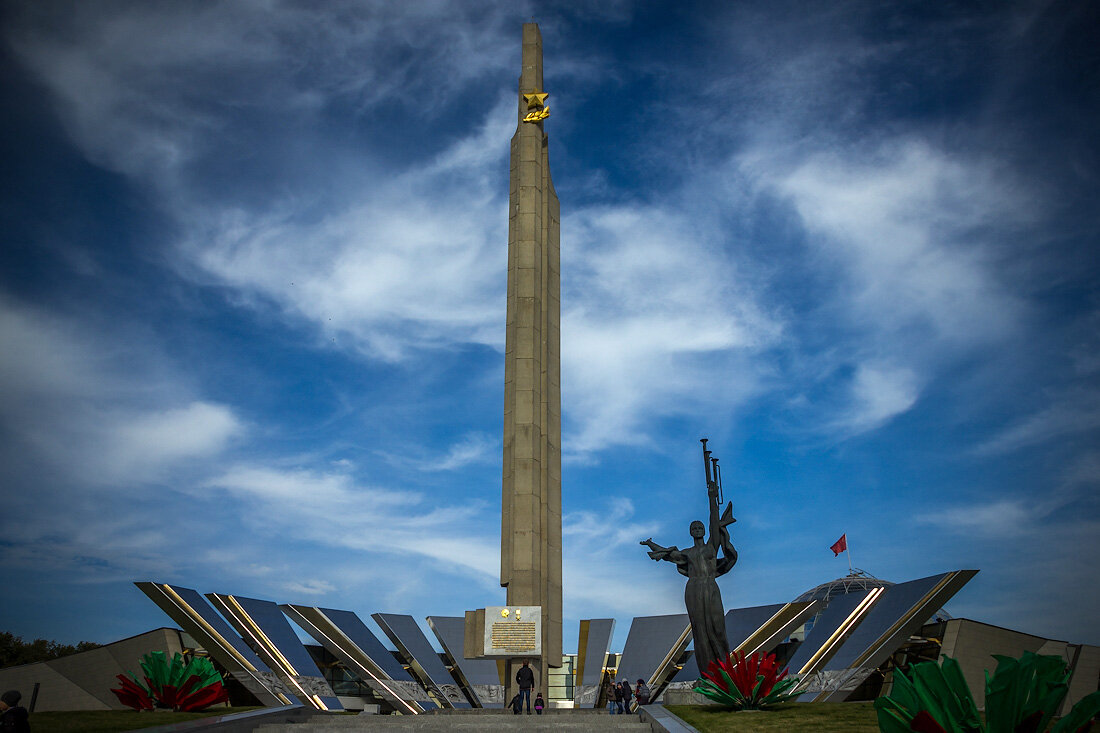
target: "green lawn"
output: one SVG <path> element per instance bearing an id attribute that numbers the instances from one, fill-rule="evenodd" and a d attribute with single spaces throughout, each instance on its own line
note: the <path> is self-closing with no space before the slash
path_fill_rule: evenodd
<path id="1" fill-rule="evenodd" d="M 37 712 L 30 715 L 31 730 L 35 733 L 114 733 L 177 723 L 205 717 L 224 715 L 259 709 L 255 707 L 228 708 L 218 707 L 207 711 L 192 713 L 158 712 L 112 711 Z"/>
<path id="2" fill-rule="evenodd" d="M 785 703 L 762 712 L 735 712 L 719 706 L 668 706 L 670 711 L 703 733 L 796 733 L 802 731 L 812 731 L 816 733 L 878 733 L 877 718 L 871 702 L 853 703 Z"/>

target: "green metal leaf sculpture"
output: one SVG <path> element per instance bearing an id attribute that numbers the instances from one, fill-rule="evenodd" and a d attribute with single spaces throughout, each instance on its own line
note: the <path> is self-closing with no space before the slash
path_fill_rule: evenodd
<path id="1" fill-rule="evenodd" d="M 942 666 L 931 661 L 912 665 L 909 677 L 899 671 L 895 676 L 891 696 L 878 698 L 875 702 L 880 730 L 884 733 L 907 733 L 914 731 L 933 733 L 977 733 L 983 729 L 972 695 L 956 660 L 944 656 Z"/>
<path id="2" fill-rule="evenodd" d="M 712 661 L 701 678 L 696 681 L 694 691 L 704 695 L 722 704 L 742 710 L 756 710 L 791 699 L 793 695 L 788 692 L 799 681 L 794 677 L 787 677 L 787 669 L 780 671 L 774 654 L 761 655 L 755 652 L 747 658 L 742 652 L 732 652 L 724 662 Z"/>
<path id="3" fill-rule="evenodd" d="M 1051 733 L 1085 733 L 1090 729 L 1093 719 L 1100 715 L 1100 691 L 1096 691 L 1077 702 L 1067 715 L 1057 722 L 1052 729 Z"/>
<path id="4" fill-rule="evenodd" d="M 132 672 L 128 671 L 129 677 L 118 675 L 122 687 L 112 690 L 123 704 L 138 710 L 151 709 L 155 706 L 180 711 L 198 711 L 217 703 L 228 701 L 228 695 L 222 678 L 207 657 L 192 657 L 189 661 L 177 652 L 169 663 L 166 652 L 158 651 L 143 656 L 141 666 L 145 673 L 143 685 Z"/>
<path id="5" fill-rule="evenodd" d="M 995 655 L 998 665 L 992 676 L 986 673 L 986 723 L 982 723 L 971 693 L 956 660 L 945 656 L 941 664 L 926 662 L 913 665 L 908 676 L 898 671 L 891 695 L 878 698 L 874 703 L 881 733 L 1038 733 L 1044 731 L 1062 703 L 1068 690 L 1069 674 L 1061 657 L 1026 653 L 1019 659 Z M 1055 725 L 1051 733 L 1082 733 L 1090 728 L 1092 718 L 1100 712 L 1100 691 L 1081 699 L 1069 714 Z"/>
<path id="6" fill-rule="evenodd" d="M 1045 730 L 1068 691 L 1069 674 L 1062 657 L 1025 653 L 1020 660 L 996 654 L 997 666 L 992 677 L 986 671 L 986 733 L 1034 733 Z"/>

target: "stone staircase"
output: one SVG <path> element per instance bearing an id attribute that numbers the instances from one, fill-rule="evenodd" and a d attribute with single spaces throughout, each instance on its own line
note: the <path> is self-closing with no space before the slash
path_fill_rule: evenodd
<path id="1" fill-rule="evenodd" d="M 543 715 L 514 715 L 509 711 L 477 709 L 436 711 L 428 714 L 402 716 L 388 715 L 316 715 L 305 723 L 276 723 L 260 725 L 254 733 L 353 733 L 357 731 L 375 732 L 432 731 L 575 731 L 613 731 L 617 733 L 649 733 L 653 729 L 636 715 L 609 715 L 603 710 L 579 709 L 546 710 Z"/>

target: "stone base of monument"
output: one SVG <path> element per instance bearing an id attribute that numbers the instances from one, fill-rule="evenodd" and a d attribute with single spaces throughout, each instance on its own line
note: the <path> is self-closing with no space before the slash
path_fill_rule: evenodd
<path id="1" fill-rule="evenodd" d="M 695 692 L 689 688 L 681 689 L 668 689 L 664 692 L 662 701 L 664 705 L 718 705 L 719 703 L 705 696 Z"/>

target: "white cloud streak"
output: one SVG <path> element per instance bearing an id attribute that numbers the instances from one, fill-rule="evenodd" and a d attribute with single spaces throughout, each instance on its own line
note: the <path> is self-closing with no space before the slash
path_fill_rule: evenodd
<path id="1" fill-rule="evenodd" d="M 12 35 L 21 58 L 53 90 L 71 134 L 92 160 L 152 184 L 185 232 L 178 263 L 185 274 L 231 287 L 242 301 L 264 311 L 273 305 L 289 318 L 316 328 L 317 343 L 360 351 L 366 357 L 410 366 L 421 352 L 473 343 L 503 348 L 506 141 L 514 124 L 514 100 L 506 94 L 480 125 L 429 157 L 414 156 L 395 172 L 377 169 L 364 152 L 364 172 L 349 175 L 343 162 L 332 160 L 346 200 L 318 216 L 311 196 L 296 191 L 263 208 L 211 203 L 190 172 L 247 131 L 233 127 L 230 118 L 240 108 L 278 106 L 279 114 L 307 122 L 326 104 L 354 96 L 368 125 L 377 105 L 431 98 L 430 115 L 443 115 L 464 82 L 513 62 L 501 22 L 507 13 L 491 2 L 476 26 L 449 25 L 443 39 L 426 9 L 349 8 L 345 16 L 278 3 L 265 10 L 257 27 L 250 9 L 218 3 L 181 25 L 157 10 L 90 14 L 67 40 L 25 29 Z M 562 328 L 567 357 L 564 391 L 570 414 L 581 416 L 565 448 L 571 457 L 584 457 L 604 445 L 646 443 L 650 414 L 692 412 L 714 359 L 728 376 L 718 387 L 732 406 L 757 387 L 744 357 L 774 340 L 782 327 L 759 307 L 733 261 L 719 256 L 722 233 L 718 212 L 634 202 L 613 207 L 570 206 L 564 230 L 566 307 Z M 306 70 L 280 69 L 290 28 L 311 28 L 306 41 L 325 53 Z M 371 76 L 396 49 L 393 29 L 413 46 L 403 50 L 417 70 L 399 65 L 391 79 Z M 422 73 L 434 58 L 464 58 L 443 86 Z M 193 92 L 243 94 L 229 109 Z M 261 89 L 245 83 L 250 75 L 265 75 Z M 188 40 L 201 29 L 205 37 L 192 49 Z M 321 157 L 345 156 L 328 145 Z M 573 62 L 571 74 L 584 76 L 584 69 Z M 372 58 L 366 69 L 352 58 Z M 215 67 L 234 70 L 220 79 Z"/>
<path id="2" fill-rule="evenodd" d="M 437 463 L 421 465 L 424 470 L 443 471 L 451 471 L 473 463 L 483 462 L 495 457 L 496 452 L 500 449 L 499 441 L 482 434 L 469 434 L 450 447 L 446 455 Z"/>
<path id="3" fill-rule="evenodd" d="M 206 491 L 226 490 L 240 499 L 247 510 L 248 520 L 294 543 L 310 543 L 362 553 L 363 560 L 372 557 L 402 557 L 410 560 L 431 560 L 485 582 L 496 577 L 499 567 L 499 537 L 488 540 L 480 535 L 478 518 L 481 507 L 474 503 L 458 505 L 429 504 L 414 492 L 372 488 L 358 483 L 348 474 L 304 469 L 286 470 L 254 465 L 240 465 L 205 483 Z"/>
<path id="4" fill-rule="evenodd" d="M 600 509 L 570 512 L 563 517 L 563 582 L 566 592 L 568 606 L 578 609 L 574 614 L 629 616 L 643 608 L 652 613 L 682 613 L 675 579 L 666 578 L 651 581 L 632 572 L 645 558 L 644 548 L 638 545 L 639 539 L 649 536 L 657 529 L 657 524 L 636 517 L 635 505 L 629 498 L 620 498 L 605 503 Z"/>
<path id="5" fill-rule="evenodd" d="M 96 164 L 142 178 L 170 173 L 212 150 L 219 138 L 242 133 L 226 127 L 226 112 L 270 108 L 301 113 L 319 112 L 332 99 L 354 102 L 362 111 L 395 99 L 410 104 L 429 96 L 436 101 L 435 114 L 442 115 L 466 82 L 507 64 L 508 37 L 503 36 L 502 21 L 511 14 L 493 3 L 473 3 L 460 9 L 442 1 L 394 5 L 383 3 L 340 3 L 314 8 L 291 2 L 209 2 L 201 8 L 165 5 L 104 4 L 93 8 L 81 2 L 23 7 L 6 35 L 23 62 L 54 91 L 68 132 Z M 435 75 L 421 73 L 426 65 L 441 70 Z M 455 22 L 476 17 L 478 22 Z"/>
<path id="6" fill-rule="evenodd" d="M 980 145 L 952 144 L 919 127 L 882 127 L 870 136 L 850 98 L 872 99 L 859 84 L 906 45 L 864 47 L 839 10 L 773 27 L 770 14 L 738 9 L 747 23 L 713 27 L 732 36 L 739 74 L 715 74 L 711 101 L 743 92 L 746 113 L 736 122 L 717 114 L 711 128 L 695 104 L 670 112 L 654 103 L 638 140 L 624 142 L 622 153 L 675 172 L 658 190 L 603 189 L 563 203 L 563 380 L 566 460 L 587 461 L 609 445 L 651 446 L 658 422 L 720 404 L 715 423 L 735 423 L 733 412 L 764 395 L 798 407 L 789 432 L 844 440 L 881 428 L 916 407 L 942 369 L 1018 335 L 1030 307 L 1002 279 L 1011 239 L 1040 207 L 1029 189 Z M 189 279 L 221 288 L 228 301 L 293 324 L 311 343 L 413 375 L 464 347 L 503 347 L 506 142 L 515 119 L 511 88 L 478 120 L 464 96 L 488 77 L 514 79 L 517 9 L 494 3 L 340 4 L 314 8 L 287 2 L 213 2 L 197 10 L 163 5 L 25 4 L 4 33 L 16 56 L 52 94 L 63 126 L 90 162 L 126 176 L 178 225 L 171 263 Z M 240 549 L 242 570 L 290 593 L 330 595 L 348 578 L 375 580 L 396 557 L 410 577 L 427 563 L 453 569 L 484 591 L 496 585 L 497 543 L 481 506 L 433 503 L 429 495 L 384 488 L 359 478 L 352 466 L 287 468 L 279 457 L 226 455 L 256 430 L 232 406 L 212 401 L 159 365 L 119 368 L 133 352 L 117 341 L 85 334 L 86 324 L 0 303 L 0 375 L 13 390 L 2 399 L 3 417 L 26 452 L 57 468 L 82 490 L 161 481 L 198 502 L 237 501 L 258 540 Z M 626 614 L 680 597 L 675 576 L 644 587 L 591 561 L 609 551 L 638 553 L 637 539 L 654 530 L 626 505 L 567 516 L 567 583 L 576 601 Z M 812 305 L 794 306 L 779 268 L 760 267 L 746 252 L 755 197 L 786 207 L 776 228 L 797 225 L 793 256 L 825 282 Z M 1062 395 L 981 445 L 977 455 L 995 456 L 1095 430 L 1099 424 L 1092 391 Z M 152 510 L 136 510 L 130 519 L 101 518 L 75 531 L 69 550 L 44 541 L 30 554 L 94 556 L 96 536 L 115 537 L 107 551 L 156 567 L 159 534 L 140 528 Z M 1037 510 L 1011 497 L 949 506 L 921 522 L 989 539 L 1010 536 Z M 485 460 L 498 444 L 472 432 L 434 451 L 436 470 L 455 471 Z M 327 577 L 285 582 L 308 565 L 287 557 L 314 546 L 341 558 Z M 579 57 L 564 60 L 574 80 L 597 81 L 606 71 Z M 390 143 L 394 118 L 433 132 Z M 691 87 L 705 71 L 652 64 Z M 416 583 L 390 579 L 390 600 L 417 597 Z M 705 156 L 685 156 L 681 141 L 706 140 Z M 334 133 L 327 126 L 338 109 L 355 119 Z M 1088 486 L 1095 467 L 1080 463 L 1078 484 Z M 1041 506 L 1047 518 L 1073 497 Z"/>
<path id="7" fill-rule="evenodd" d="M 247 430 L 229 406 L 194 398 L 187 390 L 167 385 L 153 349 L 126 345 L 115 336 L 91 333 L 78 322 L 5 300 L 0 303 L 0 342 L 5 344 L 0 364 L 6 391 L 0 406 L 0 416 L 17 446 L 30 451 L 14 461 L 46 460 L 52 469 L 97 485 L 132 484 L 153 480 L 188 461 L 216 456 Z"/>
<path id="8" fill-rule="evenodd" d="M 657 415 L 687 414 L 712 401 L 732 408 L 759 387 L 749 357 L 779 339 L 783 326 L 757 305 L 752 283 L 741 279 L 735 262 L 710 243 L 721 240 L 713 212 L 682 213 L 651 204 L 584 208 L 566 219 L 562 227 L 570 234 L 563 246 L 563 305 L 562 328 L 563 394 L 571 414 L 582 416 L 564 446 L 568 456 L 580 457 L 609 445 L 648 443 L 648 424 Z"/>
<path id="9" fill-rule="evenodd" d="M 880 365 L 860 364 L 851 382 L 851 390 L 848 409 L 838 414 L 830 427 L 842 435 L 859 434 L 879 427 L 897 415 L 907 412 L 916 402 L 918 394 L 917 378 L 911 370 Z"/>
<path id="10" fill-rule="evenodd" d="M 500 242 L 505 239 L 502 192 L 488 181 L 492 168 L 504 169 L 511 105 L 501 100 L 480 130 L 443 153 L 428 167 L 410 171 L 389 181 L 363 184 L 359 204 L 312 223 L 296 223 L 293 203 L 278 213 L 238 211 L 195 211 L 192 220 L 201 222 L 182 247 L 182 255 L 213 279 L 259 299 L 258 308 L 274 301 L 286 312 L 314 324 L 323 336 L 349 342 L 370 358 L 397 361 L 409 359 L 411 350 L 447 348 L 464 342 L 500 346 L 503 305 L 500 284 L 506 262 Z M 455 185 L 439 186 L 442 179 Z"/>
<path id="11" fill-rule="evenodd" d="M 846 155 L 814 154 L 773 183 L 794 205 L 809 232 L 811 246 L 828 259 L 838 259 L 847 275 L 846 292 L 856 317 L 893 332 L 915 324 L 928 326 L 936 338 L 953 341 L 973 340 L 977 336 L 991 340 L 1011 329 L 1019 306 L 992 275 L 984 243 L 973 234 L 991 223 L 1013 218 L 1020 208 L 1013 193 L 997 180 L 995 170 L 979 162 L 963 163 L 917 139 L 894 141 L 872 150 L 849 150 Z"/>
<path id="12" fill-rule="evenodd" d="M 1100 429 L 1100 393 L 1086 389 L 1077 389 L 1068 394 L 1055 398 L 1050 405 L 1006 428 L 975 448 L 978 455 L 1000 455 L 1049 442 L 1059 438 L 1075 437 Z"/>

